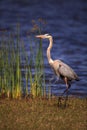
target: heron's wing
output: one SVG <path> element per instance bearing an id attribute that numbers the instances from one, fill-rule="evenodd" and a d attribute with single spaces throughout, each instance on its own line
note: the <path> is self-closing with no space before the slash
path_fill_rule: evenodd
<path id="1" fill-rule="evenodd" d="M 70 80 L 75 79 L 79 78 L 78 77 L 72 68 L 63 62 L 59 60 L 58 59 L 59 65 L 59 66 L 58 70 L 59 74 L 70 79 Z"/>

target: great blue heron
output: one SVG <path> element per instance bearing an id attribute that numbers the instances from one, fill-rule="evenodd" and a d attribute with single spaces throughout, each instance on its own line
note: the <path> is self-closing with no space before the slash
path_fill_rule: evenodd
<path id="1" fill-rule="evenodd" d="M 43 35 L 37 35 L 36 38 L 49 39 L 49 43 L 50 42 L 48 47 L 47 50 L 47 55 L 48 61 L 51 67 L 54 71 L 57 76 L 64 80 L 65 84 L 66 84 L 66 88 L 62 95 L 61 96 L 66 92 L 68 92 L 68 90 L 71 86 L 71 81 L 73 80 L 77 80 L 78 82 L 79 79 L 77 75 L 72 68 L 60 60 L 54 60 L 51 58 L 51 54 L 50 53 L 53 43 L 53 39 L 51 35 L 47 34 Z"/>

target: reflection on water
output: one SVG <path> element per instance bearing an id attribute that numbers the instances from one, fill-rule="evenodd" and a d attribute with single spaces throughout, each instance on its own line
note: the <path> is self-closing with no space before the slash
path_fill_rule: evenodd
<path id="1" fill-rule="evenodd" d="M 80 78 L 80 82 L 74 82 L 70 90 L 70 94 L 72 95 L 83 96 L 87 96 L 87 46 L 87 16 L 86 18 L 87 12 L 87 1 L 85 0 L 66 0 L 68 1 L 60 0 L 47 0 L 49 1 L 33 0 L 35 1 L 23 0 L 1 0 L 0 3 L 0 30 L 6 29 L 8 32 L 11 31 L 16 31 L 15 28 L 17 23 L 19 22 L 21 27 L 21 36 L 25 41 L 25 43 L 29 42 L 26 39 L 26 35 L 28 31 L 31 27 L 31 20 L 35 19 L 36 20 L 41 17 L 45 19 L 46 20 L 48 24 L 47 25 L 44 29 L 44 33 L 49 33 L 53 35 L 54 39 L 54 44 L 51 54 L 52 52 L 52 57 L 55 59 L 60 59 L 64 61 L 64 62 L 68 64 L 76 71 Z M 48 86 L 50 78 L 52 78 L 54 74 L 53 73 L 50 68 L 47 61 L 46 54 L 46 49 L 48 45 L 48 41 L 44 40 L 46 41 L 43 41 L 45 67 L 46 79 L 47 79 L 46 83 Z M 57 84 L 52 81 L 51 85 L 52 91 L 55 94 L 61 93 L 64 89 L 65 85 L 58 82 Z M 27 45 L 26 43 L 26 47 L 27 49 Z M 28 48 L 27 51 L 28 53 Z"/>

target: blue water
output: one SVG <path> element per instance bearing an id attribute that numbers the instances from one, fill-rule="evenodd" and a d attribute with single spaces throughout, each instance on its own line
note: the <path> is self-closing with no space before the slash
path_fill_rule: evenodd
<path id="1" fill-rule="evenodd" d="M 81 80 L 78 82 L 73 82 L 72 86 L 70 89 L 69 94 L 72 95 L 84 97 L 87 97 L 87 0 L 43 0 L 45 1 L 39 0 L 31 0 L 33 1 L 27 0 L 0 0 L 0 30 L 6 29 L 8 32 L 12 31 L 16 31 L 15 29 L 18 22 L 20 23 L 21 31 L 21 36 L 25 41 L 25 43 L 29 42 L 26 39 L 26 35 L 29 31 L 30 30 L 32 25 L 31 21 L 36 19 L 36 21 L 40 18 L 42 18 L 46 20 L 47 24 L 43 29 L 43 33 L 48 33 L 52 35 L 54 40 L 54 43 L 53 48 L 51 53 L 53 59 L 60 59 L 71 66 L 76 72 Z M 46 83 L 47 87 L 49 85 L 49 81 L 54 75 L 53 71 L 51 71 L 50 67 L 47 60 L 46 53 L 46 49 L 48 45 L 48 41 L 43 41 L 44 58 L 45 64 Z M 65 88 L 65 85 L 60 83 L 60 81 L 56 83 L 55 84 L 52 80 L 51 85 L 52 93 L 57 95 L 63 92 Z M 27 45 L 26 43 L 26 47 L 27 49 Z"/>

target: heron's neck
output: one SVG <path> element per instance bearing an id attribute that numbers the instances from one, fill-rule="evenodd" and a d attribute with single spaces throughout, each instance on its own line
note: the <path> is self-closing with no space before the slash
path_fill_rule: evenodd
<path id="1" fill-rule="evenodd" d="M 51 57 L 51 56 L 50 52 L 53 44 L 53 40 L 52 37 L 50 38 L 49 39 L 50 42 L 48 47 L 47 50 L 47 56 L 49 64 L 51 64 L 53 61 Z"/>

